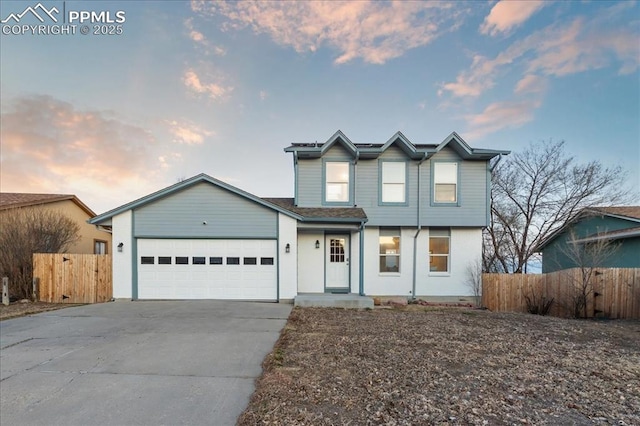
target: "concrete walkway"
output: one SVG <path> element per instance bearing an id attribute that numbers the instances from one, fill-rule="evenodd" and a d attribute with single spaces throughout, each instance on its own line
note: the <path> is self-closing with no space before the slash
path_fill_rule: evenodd
<path id="1" fill-rule="evenodd" d="M 261 362 L 277 340 L 292 307 L 286 304 L 207 301 L 115 302 L 66 309 L 0 322 L 0 422 L 7 425 L 233 425 L 246 406 L 254 389 L 254 381 L 261 373 Z"/>

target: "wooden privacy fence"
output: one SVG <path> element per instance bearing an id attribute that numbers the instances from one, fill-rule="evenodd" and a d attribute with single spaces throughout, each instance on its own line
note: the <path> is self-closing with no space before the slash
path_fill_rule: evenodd
<path id="1" fill-rule="evenodd" d="M 112 297 L 112 259 L 110 255 L 75 254 L 33 254 L 33 276 L 37 283 L 37 300 L 45 302 L 66 303 L 97 303 L 109 301 Z"/>
<path id="2" fill-rule="evenodd" d="M 485 307 L 494 311 L 504 311 L 527 312 L 526 296 L 554 300 L 549 315 L 564 317 L 573 315 L 573 298 L 581 293 L 582 271 L 579 267 L 545 274 L 483 274 L 482 302 Z M 640 269 L 626 268 L 596 268 L 586 286 L 586 318 L 598 317 L 621 319 L 640 319 Z"/>

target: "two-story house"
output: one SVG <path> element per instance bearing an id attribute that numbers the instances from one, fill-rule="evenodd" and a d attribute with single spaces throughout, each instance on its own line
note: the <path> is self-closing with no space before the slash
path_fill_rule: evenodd
<path id="1" fill-rule="evenodd" d="M 440 144 L 414 144 L 399 132 L 383 144 L 354 144 L 339 130 L 326 143 L 294 144 L 284 149 L 292 154 L 295 178 L 293 198 L 260 198 L 204 174 L 189 179 L 95 217 L 90 223 L 112 226 L 114 245 L 119 247 L 113 258 L 114 297 L 138 299 L 199 299 L 290 300 L 302 293 L 351 293 L 363 295 L 424 296 L 467 296 L 472 291 L 465 285 L 466 269 L 481 257 L 482 229 L 488 223 L 491 168 L 505 151 L 472 148 L 454 132 Z"/>

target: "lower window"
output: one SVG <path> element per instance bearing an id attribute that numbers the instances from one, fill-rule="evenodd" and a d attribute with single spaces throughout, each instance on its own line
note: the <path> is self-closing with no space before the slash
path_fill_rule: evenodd
<path id="1" fill-rule="evenodd" d="M 383 273 L 396 272 L 400 272 L 400 228 L 380 228 L 379 245 L 379 272 Z"/>
<path id="2" fill-rule="evenodd" d="M 430 272 L 447 273 L 449 272 L 450 258 L 450 234 L 449 230 L 435 229 L 430 230 L 429 245 L 429 258 Z"/>

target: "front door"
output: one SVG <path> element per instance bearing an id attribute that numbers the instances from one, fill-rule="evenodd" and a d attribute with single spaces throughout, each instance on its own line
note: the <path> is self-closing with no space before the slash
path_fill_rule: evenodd
<path id="1" fill-rule="evenodd" d="M 349 293 L 349 235 L 325 235 L 326 258 L 325 285 L 326 292 L 334 292 Z"/>

